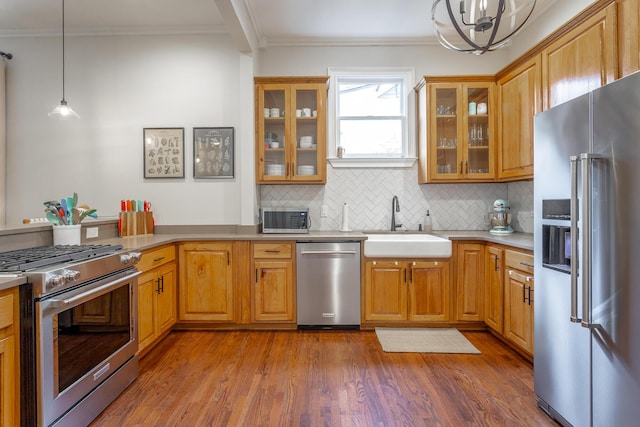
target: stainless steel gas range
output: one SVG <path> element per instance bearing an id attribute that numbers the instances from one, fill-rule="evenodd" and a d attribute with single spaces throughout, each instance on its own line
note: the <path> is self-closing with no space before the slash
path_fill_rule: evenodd
<path id="1" fill-rule="evenodd" d="M 122 245 L 76 245 L 72 246 L 47 246 L 0 253 L 0 274 L 23 274 L 29 283 L 20 287 L 21 340 L 21 426 L 86 426 L 124 390 L 138 376 L 137 348 L 137 277 L 140 273 L 134 265 L 140 258 L 140 253 L 123 251 Z"/>

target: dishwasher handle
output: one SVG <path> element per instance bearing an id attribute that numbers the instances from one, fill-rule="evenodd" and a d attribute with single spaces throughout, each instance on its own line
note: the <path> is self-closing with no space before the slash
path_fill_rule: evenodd
<path id="1" fill-rule="evenodd" d="M 299 253 L 302 255 L 355 255 L 357 252 L 354 250 L 304 250 Z"/>

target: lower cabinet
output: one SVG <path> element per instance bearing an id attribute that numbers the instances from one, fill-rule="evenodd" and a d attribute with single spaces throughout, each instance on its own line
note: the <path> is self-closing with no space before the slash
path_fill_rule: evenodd
<path id="1" fill-rule="evenodd" d="M 451 320 L 450 309 L 450 278 L 449 262 L 445 261 L 410 260 L 367 260 L 365 264 L 364 301 L 363 321 L 421 321 L 425 322 L 432 321 L 445 322 Z"/>
<path id="2" fill-rule="evenodd" d="M 252 254 L 255 277 L 251 292 L 252 296 L 252 323 L 271 323 L 275 322 L 296 323 L 296 295 L 294 255 L 294 242 L 271 242 L 269 243 L 253 243 L 252 248 Z"/>
<path id="3" fill-rule="evenodd" d="M 504 300 L 505 304 L 504 311 L 504 336 L 509 340 L 533 356 L 534 350 L 533 334 L 534 322 L 534 296 L 533 255 L 511 250 L 505 250 Z"/>
<path id="4" fill-rule="evenodd" d="M 193 243 L 184 243 L 179 245 L 179 292 L 178 317 L 179 321 L 196 321 L 233 323 L 236 318 L 235 295 L 233 283 L 234 242 L 195 242 Z"/>
<path id="5" fill-rule="evenodd" d="M 454 249 L 456 266 L 456 320 L 463 321 L 483 321 L 484 301 L 483 295 L 484 291 L 484 270 L 485 262 L 484 255 L 485 243 L 480 243 L 454 242 Z"/>
<path id="6" fill-rule="evenodd" d="M 487 246 L 485 251 L 486 255 L 484 299 L 484 304 L 485 322 L 488 327 L 501 334 L 503 333 L 504 295 L 503 275 L 504 271 L 504 249 L 496 246 Z"/>
<path id="7" fill-rule="evenodd" d="M 19 297 L 17 287 L 0 292 L 0 426 L 19 426 L 20 411 L 19 386 L 20 359 L 19 346 L 19 319 L 18 315 L 19 307 L 18 303 Z"/>
<path id="8" fill-rule="evenodd" d="M 176 322 L 177 316 L 177 302 L 176 295 L 177 287 L 176 278 L 175 247 L 172 245 L 143 252 L 139 267 L 142 272 L 138 279 L 138 353 L 142 354 L 147 350 L 169 331 Z"/>

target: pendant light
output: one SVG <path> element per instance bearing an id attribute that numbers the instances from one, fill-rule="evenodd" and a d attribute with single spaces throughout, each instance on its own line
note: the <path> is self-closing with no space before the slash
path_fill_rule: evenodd
<path id="1" fill-rule="evenodd" d="M 432 11 L 432 22 L 437 37 L 441 45 L 451 50 L 479 55 L 506 46 L 514 35 L 520 31 L 531 15 L 537 0 L 433 0 Z M 460 3 L 456 11 L 451 3 Z"/>
<path id="2" fill-rule="evenodd" d="M 49 117 L 62 120 L 66 120 L 79 118 L 78 114 L 74 112 L 72 108 L 68 104 L 65 98 L 65 6 L 64 8 L 65 1 L 62 0 L 62 99 L 58 105 L 48 114 Z"/>

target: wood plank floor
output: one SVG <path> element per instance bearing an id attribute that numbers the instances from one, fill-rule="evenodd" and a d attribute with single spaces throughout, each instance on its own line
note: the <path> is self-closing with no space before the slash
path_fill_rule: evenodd
<path id="1" fill-rule="evenodd" d="M 277 426 L 553 426 L 557 425 L 535 405 L 532 365 L 487 332 L 464 332 L 465 336 L 481 351 L 482 355 L 395 353 L 383 353 L 373 331 L 174 331 L 141 361 L 139 378 L 93 422 L 91 426 Z"/>

